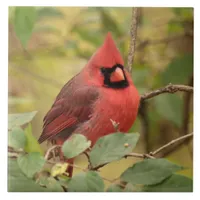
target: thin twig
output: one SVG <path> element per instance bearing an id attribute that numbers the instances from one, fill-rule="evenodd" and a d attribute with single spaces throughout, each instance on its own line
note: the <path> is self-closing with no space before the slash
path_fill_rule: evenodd
<path id="1" fill-rule="evenodd" d="M 170 84 L 162 88 L 157 89 L 157 90 L 146 93 L 141 96 L 141 101 L 143 101 L 151 98 L 161 94 L 164 93 L 174 93 L 180 91 L 189 92 L 193 92 L 193 87 L 184 85 L 176 85 Z"/>
<path id="2" fill-rule="evenodd" d="M 125 158 L 129 157 L 144 158 L 142 159 L 146 158 L 155 159 L 155 157 L 149 154 L 145 154 L 135 153 L 128 153 L 130 154 L 126 154 L 126 155 L 122 157 Z M 110 163 L 108 162 L 103 164 L 102 164 L 95 167 L 90 166 L 89 170 L 93 170 L 96 171 L 101 168 Z"/>
<path id="3" fill-rule="evenodd" d="M 162 151 L 157 155 L 155 156 L 158 158 L 160 158 L 165 157 L 173 152 L 179 148 L 184 144 L 187 142 L 188 142 L 193 138 L 189 137 L 184 140 L 181 140 L 175 143 L 167 148 L 163 151 Z"/>
<path id="4" fill-rule="evenodd" d="M 77 165 L 73 164 L 71 164 L 69 163 L 68 165 L 81 170 L 85 172 L 89 171 L 87 170 L 89 169 L 85 169 Z"/>
<path id="5" fill-rule="evenodd" d="M 178 138 L 174 140 L 173 140 L 165 145 L 161 147 L 154 151 L 147 154 L 134 153 L 130 153 L 124 156 L 124 158 L 131 157 L 144 158 L 142 159 L 146 158 L 153 159 L 157 158 L 154 156 L 156 155 L 165 149 L 182 140 L 184 140 L 188 138 L 193 136 L 193 133 L 189 133 L 191 134 L 188 134 L 184 136 Z M 105 163 L 103 164 L 102 164 L 98 166 L 89 168 L 89 170 L 93 170 L 95 171 L 99 169 L 100 168 L 101 168 L 106 165 L 110 163 Z"/>
<path id="6" fill-rule="evenodd" d="M 47 151 L 44 158 L 46 159 L 44 160 L 49 160 L 49 156 L 52 151 L 57 148 L 61 148 L 63 146 L 59 145 L 55 145 L 53 146 L 47 150 Z"/>
<path id="7" fill-rule="evenodd" d="M 134 60 L 135 48 L 136 44 L 137 30 L 138 13 L 138 8 L 134 7 L 132 9 L 132 16 L 130 34 L 131 37 L 129 50 L 128 57 L 128 62 L 127 67 L 129 72 L 131 73 L 132 69 L 132 67 Z"/>
<path id="8" fill-rule="evenodd" d="M 116 132 L 119 132 L 119 127 L 120 123 L 118 122 L 113 121 L 115 120 L 110 119 L 111 122 Z"/>
<path id="9" fill-rule="evenodd" d="M 152 156 L 154 156 L 170 146 L 180 141 L 193 136 L 193 133 L 189 133 L 191 134 L 188 134 L 173 140 L 165 145 L 150 153 L 148 153 Z"/>
<path id="10" fill-rule="evenodd" d="M 23 149 L 18 149 L 18 150 L 11 148 L 13 147 L 8 146 L 8 152 L 12 153 L 16 153 L 19 154 L 24 152 Z"/>
<path id="11" fill-rule="evenodd" d="M 155 159 L 155 157 L 149 154 L 145 154 L 135 153 L 130 153 L 125 156 L 126 157 L 131 157 L 144 158 L 148 158 Z"/>

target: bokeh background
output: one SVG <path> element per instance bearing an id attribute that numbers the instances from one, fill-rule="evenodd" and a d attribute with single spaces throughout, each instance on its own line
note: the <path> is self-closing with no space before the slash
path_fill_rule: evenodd
<path id="1" fill-rule="evenodd" d="M 32 123 L 33 133 L 37 139 L 41 133 L 44 116 L 51 106 L 56 96 L 64 84 L 84 67 L 91 56 L 102 43 L 107 32 L 110 31 L 126 63 L 127 59 L 130 38 L 131 8 L 58 7 L 36 7 L 37 13 L 33 32 L 26 48 L 22 46 L 15 32 L 14 26 L 15 18 L 15 7 L 9 7 L 9 92 L 8 90 L 9 100 L 8 105 L 9 109 L 9 113 L 16 113 L 27 112 L 37 110 L 38 112 Z M 140 94 L 166 85 L 170 83 L 175 84 L 183 84 L 193 86 L 193 8 L 139 8 L 138 28 L 135 57 L 132 74 L 133 80 Z M 145 102 L 141 107 L 136 121 L 130 132 L 139 132 L 141 136 L 140 140 L 134 152 L 145 153 L 152 151 L 173 139 L 193 131 L 193 94 L 180 92 L 175 94 L 163 94 Z M 161 156 L 169 159 L 188 168 L 181 173 L 186 175 L 192 178 L 193 166 L 193 147 L 192 140 L 185 142 L 177 148 L 171 148 Z M 129 166 L 140 159 L 128 158 L 110 164 L 101 169 L 102 176 L 112 179 L 116 178 Z M 83 155 L 76 159 L 76 164 L 83 166 L 87 165 L 86 159 Z M 44 149 L 49 148 L 45 142 L 42 146 Z M 75 174 L 79 171 L 75 169 Z"/>

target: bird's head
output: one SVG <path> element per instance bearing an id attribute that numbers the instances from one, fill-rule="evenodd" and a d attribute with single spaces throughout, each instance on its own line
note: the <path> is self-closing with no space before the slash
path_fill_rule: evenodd
<path id="1" fill-rule="evenodd" d="M 121 88 L 125 88 L 129 86 L 129 82 L 127 78 L 128 74 L 124 67 L 124 62 L 121 56 L 119 51 L 116 46 L 112 38 L 111 33 L 108 33 L 103 44 L 94 54 L 91 58 L 85 68 L 89 71 L 90 77 L 93 81 L 96 84 L 104 87 L 120 89 Z"/>

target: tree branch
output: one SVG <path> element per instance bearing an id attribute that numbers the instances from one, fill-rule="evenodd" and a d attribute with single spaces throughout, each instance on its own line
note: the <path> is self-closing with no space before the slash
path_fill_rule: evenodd
<path id="1" fill-rule="evenodd" d="M 162 151 L 155 157 L 160 158 L 165 157 L 174 151 L 178 148 L 182 146 L 181 145 L 186 143 L 190 141 L 191 137 L 187 137 L 189 138 L 185 138 L 184 140 L 180 140 L 172 145 L 168 146 L 168 148 L 167 148 L 163 151 Z"/>
<path id="2" fill-rule="evenodd" d="M 50 155 L 54 149 L 63 147 L 60 145 L 55 145 L 53 146 L 47 150 L 47 151 L 44 158 L 46 159 L 44 160 L 48 160 L 52 158 L 54 156 L 50 156 Z"/>
<path id="3" fill-rule="evenodd" d="M 144 138 L 145 153 L 149 152 L 150 151 L 149 138 L 149 121 L 147 113 L 148 113 L 148 106 L 147 102 L 143 101 L 140 104 L 139 110 L 138 113 L 138 117 L 140 118 L 141 126 L 141 133 Z"/>
<path id="4" fill-rule="evenodd" d="M 126 158 L 127 157 L 131 157 L 144 158 L 142 159 L 147 158 L 155 159 L 155 157 L 149 154 L 146 154 L 134 153 L 135 152 L 128 154 L 124 157 Z"/>
<path id="5" fill-rule="evenodd" d="M 131 37 L 129 50 L 128 57 L 128 62 L 127 67 L 129 72 L 131 73 L 132 69 L 133 62 L 134 60 L 135 48 L 136 44 L 137 30 L 138 13 L 138 8 L 134 7 L 132 9 L 132 16 L 130 34 Z"/>
<path id="6" fill-rule="evenodd" d="M 147 154 L 135 153 L 130 153 L 124 156 L 124 158 L 130 157 L 143 158 L 143 159 L 146 158 L 153 159 L 157 158 L 154 156 L 156 155 L 169 147 L 183 140 L 184 142 L 184 140 L 189 138 L 193 136 L 193 133 L 192 133 L 185 135 L 176 139 L 175 139 L 161 147 L 154 151 Z M 100 168 L 101 168 L 106 165 L 110 163 L 104 163 L 104 164 L 94 167 L 93 169 L 92 165 L 89 170 L 93 170 L 95 171 L 99 169 Z"/>
<path id="7" fill-rule="evenodd" d="M 184 139 L 189 138 L 193 136 L 193 133 L 189 133 L 191 134 L 188 134 L 173 140 L 165 145 L 152 152 L 148 153 L 152 156 L 154 156 L 162 151 L 167 148 L 178 142 L 182 140 L 186 140 Z"/>
<path id="8" fill-rule="evenodd" d="M 151 98 L 161 94 L 164 93 L 174 93 L 180 91 L 189 92 L 193 92 L 193 87 L 184 85 L 176 85 L 170 84 L 164 87 L 165 88 L 160 88 L 154 91 L 149 92 L 142 95 L 141 98 L 141 102 L 143 101 Z"/>

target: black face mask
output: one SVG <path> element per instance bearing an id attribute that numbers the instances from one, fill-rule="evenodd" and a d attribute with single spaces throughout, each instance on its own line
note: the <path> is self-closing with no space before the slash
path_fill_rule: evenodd
<path id="1" fill-rule="evenodd" d="M 104 87 L 119 89 L 128 87 L 129 85 L 128 80 L 127 82 L 127 78 L 124 71 L 124 67 L 122 65 L 118 64 L 115 65 L 111 68 L 102 67 L 101 70 L 102 73 L 104 77 Z M 123 71 L 124 79 L 124 80 L 113 82 L 111 82 L 110 78 L 112 73 L 117 69 L 118 68 L 119 68 Z"/>

